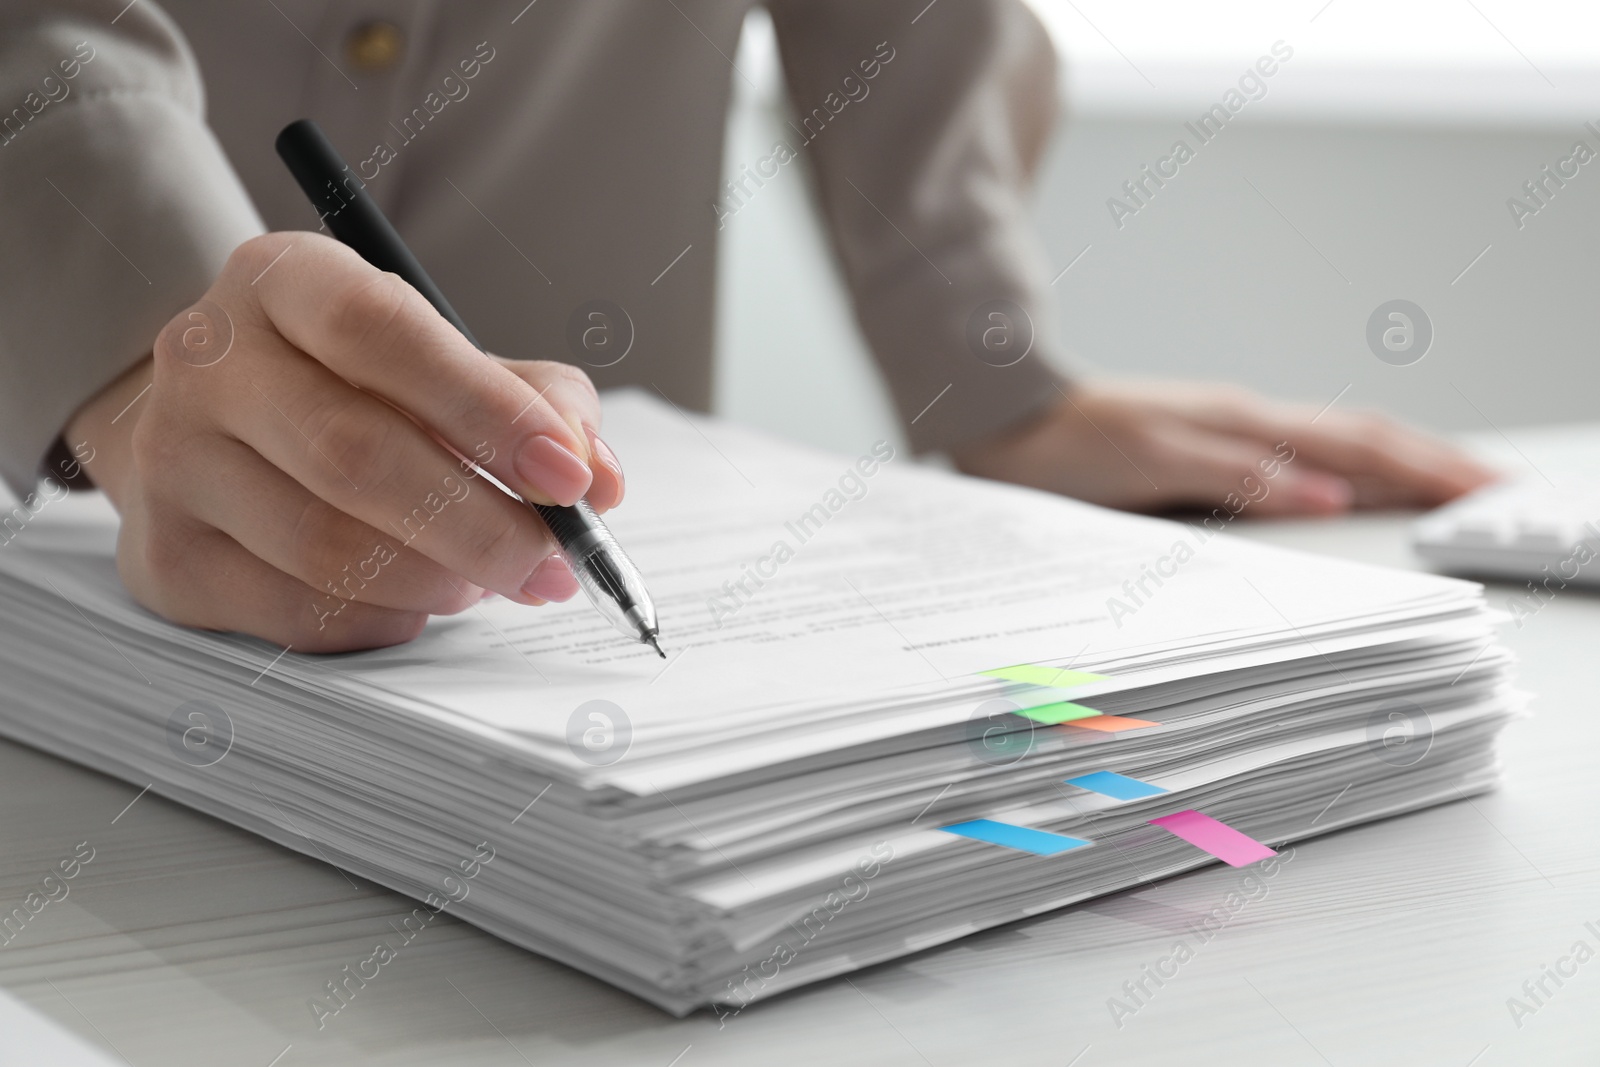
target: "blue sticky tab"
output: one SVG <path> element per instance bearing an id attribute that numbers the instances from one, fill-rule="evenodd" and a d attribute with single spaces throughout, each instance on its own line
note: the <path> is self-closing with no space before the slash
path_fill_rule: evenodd
<path id="1" fill-rule="evenodd" d="M 1065 783 L 1120 800 L 1130 800 L 1165 794 L 1169 790 L 1126 776 L 1108 771 L 1099 771 L 1065 780 Z"/>
<path id="2" fill-rule="evenodd" d="M 1089 841 L 1049 832 L 985 819 L 980 819 L 941 827 L 943 831 L 957 835 L 1039 855 L 1051 855 L 1088 845 Z"/>

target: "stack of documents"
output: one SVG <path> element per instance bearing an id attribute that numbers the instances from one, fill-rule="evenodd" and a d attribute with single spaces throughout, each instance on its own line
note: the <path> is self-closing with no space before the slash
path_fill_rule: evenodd
<path id="1" fill-rule="evenodd" d="M 607 437 L 629 465 L 629 497 L 610 522 L 649 580 L 660 610 L 665 660 L 614 632 L 585 602 L 533 609 L 495 599 L 431 625 L 410 645 L 346 656 L 306 656 L 252 639 L 175 628 L 137 607 L 120 587 L 113 564 L 114 519 L 96 494 L 45 503 L 0 549 L 0 667 L 7 682 L 0 731 L 237 824 L 417 898 L 407 930 L 443 911 L 602 978 L 678 1014 L 712 1003 L 725 1013 L 777 992 L 1209 862 L 1255 863 L 1283 842 L 1481 792 L 1496 782 L 1495 736 L 1522 707 L 1477 585 L 1282 551 L 1201 527 L 1142 518 L 916 466 L 885 443 L 864 442 L 858 456 L 819 454 L 627 393 L 607 397 Z"/>

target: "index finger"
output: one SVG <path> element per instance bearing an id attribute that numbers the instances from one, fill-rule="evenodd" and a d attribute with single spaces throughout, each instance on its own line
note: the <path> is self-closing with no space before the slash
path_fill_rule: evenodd
<path id="1" fill-rule="evenodd" d="M 340 243 L 316 234 L 296 235 L 291 254 L 253 285 L 261 308 L 284 338 L 349 382 L 390 402 L 524 497 L 537 502 L 570 505 L 583 496 L 591 481 L 589 446 L 581 426 L 599 424 L 599 404 L 592 388 L 540 392 L 475 347 L 419 293 L 397 276 L 377 270 Z"/>
<path id="2" fill-rule="evenodd" d="M 1319 414 L 1307 407 L 1285 405 L 1279 408 L 1261 404 L 1247 404 L 1218 415 L 1217 429 L 1278 441 L 1287 441 L 1302 458 L 1329 472 L 1349 478 L 1370 478 L 1424 504 L 1441 503 L 1494 480 L 1495 472 L 1452 444 L 1377 414 L 1331 410 Z"/>

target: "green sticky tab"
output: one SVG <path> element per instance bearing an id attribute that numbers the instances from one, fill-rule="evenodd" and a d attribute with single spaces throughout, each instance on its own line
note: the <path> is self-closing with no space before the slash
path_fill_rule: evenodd
<path id="1" fill-rule="evenodd" d="M 1089 672 L 1055 668 L 1036 665 L 1019 665 L 981 672 L 986 675 L 1010 681 L 1046 687 L 1067 688 L 1106 680 L 1108 676 Z"/>
<path id="2" fill-rule="evenodd" d="M 1071 702 L 1056 702 L 1040 706 L 1020 710 L 1016 713 L 1048 726 L 1103 715 L 1100 711 Z"/>

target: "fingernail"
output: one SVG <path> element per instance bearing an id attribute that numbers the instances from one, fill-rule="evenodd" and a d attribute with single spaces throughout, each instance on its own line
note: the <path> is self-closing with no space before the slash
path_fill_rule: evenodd
<path id="1" fill-rule="evenodd" d="M 579 590 L 578 582 L 564 559 L 558 555 L 551 555 L 539 564 L 522 586 L 520 592 L 524 595 L 552 602 L 563 602 L 573 597 Z"/>
<path id="2" fill-rule="evenodd" d="M 582 497 L 592 481 L 592 473 L 580 458 L 551 437 L 540 435 L 526 440 L 516 452 L 514 467 L 518 475 L 527 485 L 541 492 L 563 506 L 570 506 Z"/>
<path id="3" fill-rule="evenodd" d="M 625 478 L 618 459 L 615 454 L 605 442 L 591 429 L 585 426 L 585 432 L 587 436 L 593 456 L 614 475 L 617 481 L 619 494 L 624 487 Z"/>

